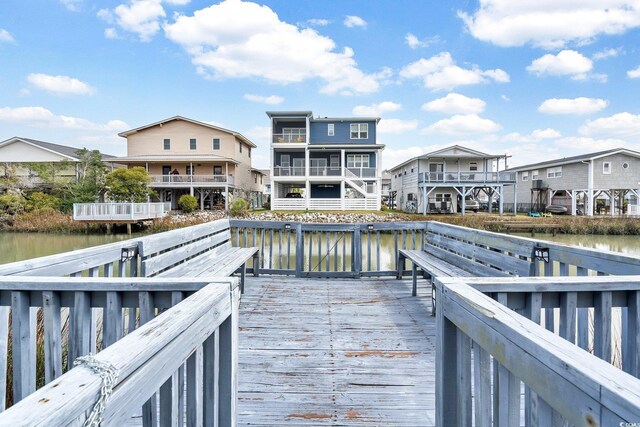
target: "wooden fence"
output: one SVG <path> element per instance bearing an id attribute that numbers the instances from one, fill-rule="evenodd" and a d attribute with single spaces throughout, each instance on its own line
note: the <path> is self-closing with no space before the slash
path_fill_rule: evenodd
<path id="1" fill-rule="evenodd" d="M 111 397 L 103 415 L 105 425 L 120 425 L 133 415 L 141 413 L 143 425 L 182 425 L 186 419 L 189 425 L 234 426 L 236 422 L 237 348 L 237 313 L 239 298 L 238 278 L 217 280 L 214 284 L 204 280 L 182 279 L 29 278 L 19 277 L 0 277 L 0 303 L 5 308 L 10 301 L 12 311 L 13 377 L 14 395 L 19 402 L 0 415 L 0 425 L 80 425 L 91 411 L 103 387 L 102 378 L 84 367 L 76 367 L 63 374 L 64 343 L 68 342 L 69 353 L 68 361 L 105 347 L 96 357 L 97 363 L 111 365 L 118 373 Z M 44 331 L 45 386 L 36 391 L 35 345 L 29 324 L 29 314 L 32 307 L 44 307 Z M 89 339 L 92 332 L 91 308 L 104 311 L 104 339 L 95 343 Z M 63 307 L 69 307 L 71 324 L 65 337 L 60 314 Z M 139 310 L 139 323 L 128 311 Z M 4 338 L 7 331 L 1 331 Z"/>
<path id="2" fill-rule="evenodd" d="M 436 425 L 471 425 L 474 418 L 476 425 L 525 426 L 578 425 L 609 426 L 638 422 L 640 418 L 640 382 L 637 378 L 640 366 L 640 276 L 625 277 L 521 278 L 436 278 L 439 307 L 437 313 L 436 378 Z M 594 345 L 594 356 L 581 348 L 576 329 L 578 309 L 593 310 L 595 319 L 593 332 L 586 338 Z M 614 310 L 622 310 L 622 334 L 612 343 L 612 320 L 615 316 Z M 558 323 L 540 327 L 541 316 L 557 309 L 561 316 Z M 611 365 L 612 348 L 622 349 L 622 370 Z M 521 400 L 521 383 L 525 385 L 524 406 Z"/>

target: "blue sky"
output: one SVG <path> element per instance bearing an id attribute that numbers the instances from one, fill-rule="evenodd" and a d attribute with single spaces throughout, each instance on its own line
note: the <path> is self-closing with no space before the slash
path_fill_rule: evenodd
<path id="1" fill-rule="evenodd" d="M 318 116 L 380 115 L 379 142 L 386 145 L 382 166 L 389 167 L 414 156 L 456 143 L 485 152 L 511 154 L 510 166 L 622 146 L 640 151 L 640 1 L 576 0 L 526 2 L 514 0 L 455 1 L 389 0 L 306 1 L 276 0 L 264 1 L 130 0 L 108 1 L 69 0 L 32 2 L 4 0 L 0 12 L 0 141 L 16 135 L 79 147 L 96 148 L 108 154 L 126 155 L 126 143 L 116 133 L 176 115 L 216 124 L 243 133 L 259 146 L 253 158 L 255 166 L 268 168 L 268 110 L 311 110 Z"/>

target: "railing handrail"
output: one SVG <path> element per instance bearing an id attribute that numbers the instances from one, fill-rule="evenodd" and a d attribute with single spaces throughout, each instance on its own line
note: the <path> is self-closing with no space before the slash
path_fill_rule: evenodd
<path id="1" fill-rule="evenodd" d="M 500 393 L 499 408 L 494 417 L 506 425 L 520 424 L 520 380 L 547 405 L 556 411 L 572 425 L 610 425 L 614 420 L 617 426 L 619 421 L 636 422 L 640 414 L 640 380 L 628 374 L 549 331 L 468 285 L 465 278 L 440 278 L 436 278 L 438 308 L 437 314 L 436 399 L 436 425 L 464 425 L 471 420 L 471 345 L 474 344 L 474 358 L 486 360 L 484 372 L 474 372 L 474 377 L 490 388 L 489 360 L 484 351 L 501 365 L 497 370 Z M 476 413 L 491 418 L 490 395 L 476 396 Z M 640 276 L 627 276 L 625 281 L 638 289 Z M 477 361 L 475 369 L 481 369 L 483 361 Z M 540 405 L 537 409 L 532 406 L 530 410 L 544 410 Z M 476 383 L 477 391 L 484 385 Z M 476 417 L 476 422 L 484 422 Z"/>
<path id="2" fill-rule="evenodd" d="M 118 379 L 103 415 L 105 425 L 119 424 L 131 416 L 132 410 L 146 402 L 187 359 L 192 353 L 195 347 L 201 345 L 226 320 L 237 314 L 237 279 L 223 279 L 227 286 L 216 283 L 211 284 L 176 305 L 94 356 L 99 362 L 111 364 L 118 372 Z M 91 410 L 101 392 L 102 378 L 83 367 L 76 367 L 25 398 L 0 415 L 0 425 L 65 425 L 83 419 Z M 221 406 L 221 411 L 230 412 L 234 406 L 230 400 Z M 233 352 L 238 351 L 226 342 L 225 349 Z M 227 372 L 223 375 L 233 376 L 235 372 Z"/>

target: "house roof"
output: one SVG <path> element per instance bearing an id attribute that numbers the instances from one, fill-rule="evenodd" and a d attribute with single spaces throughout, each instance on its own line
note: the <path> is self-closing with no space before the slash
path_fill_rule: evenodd
<path id="1" fill-rule="evenodd" d="M 195 162 L 215 161 L 226 162 L 235 164 L 239 164 L 240 162 L 231 158 L 213 155 L 174 154 L 162 154 L 158 155 L 145 155 L 121 157 L 117 158 L 117 162 L 128 163 L 153 162 L 190 162 L 197 163 Z"/>
<path id="2" fill-rule="evenodd" d="M 380 117 L 321 117 L 319 116 L 314 118 L 312 111 L 267 111 L 266 113 L 269 118 L 275 118 L 282 117 L 280 118 L 309 117 L 310 121 L 319 122 L 342 122 L 347 121 L 352 122 L 356 122 L 375 121 L 377 124 L 380 120 Z"/>
<path id="3" fill-rule="evenodd" d="M 0 142 L 0 147 L 19 141 L 35 146 L 45 150 L 62 156 L 74 161 L 78 161 L 79 157 L 77 151 L 82 148 L 61 145 L 43 141 L 27 138 L 15 136 L 4 141 Z M 116 159 L 116 157 L 108 154 L 101 153 L 103 160 L 112 161 Z"/>
<path id="4" fill-rule="evenodd" d="M 180 120 L 202 126 L 212 129 L 231 134 L 244 142 L 248 145 L 254 148 L 257 146 L 254 143 L 240 133 L 227 129 L 216 126 L 203 122 L 198 121 L 177 115 L 154 123 L 148 124 L 143 126 L 119 133 L 118 135 L 125 138 L 131 135 L 147 129 L 153 127 L 161 125 L 168 122 Z"/>
<path id="5" fill-rule="evenodd" d="M 489 154 L 458 145 L 453 145 L 448 147 L 418 156 L 412 158 L 403 162 L 387 170 L 391 171 L 400 168 L 411 162 L 422 159 L 437 158 L 468 158 L 491 159 L 499 158 L 505 156 L 505 154 Z M 455 150 L 459 150 L 463 153 L 446 153 Z"/>
<path id="6" fill-rule="evenodd" d="M 266 111 L 266 113 L 269 118 L 278 117 L 312 117 L 312 111 Z"/>
<path id="7" fill-rule="evenodd" d="M 257 174 L 266 175 L 263 170 L 255 168 L 251 168 L 251 172 L 253 172 Z"/>
<path id="8" fill-rule="evenodd" d="M 507 169 L 507 171 L 517 171 L 558 166 L 590 160 L 621 153 L 640 158 L 640 152 L 635 151 L 622 148 L 617 148 L 608 150 L 607 150 L 562 158 L 536 163 L 519 166 Z"/>

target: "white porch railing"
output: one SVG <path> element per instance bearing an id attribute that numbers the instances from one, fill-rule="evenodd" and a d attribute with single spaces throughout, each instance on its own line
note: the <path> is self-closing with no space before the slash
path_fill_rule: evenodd
<path id="1" fill-rule="evenodd" d="M 189 175 L 169 174 L 167 175 L 149 175 L 152 180 L 150 184 L 152 186 L 187 186 L 191 184 L 205 185 L 230 184 L 234 184 L 234 177 L 225 175 Z"/>
<path id="2" fill-rule="evenodd" d="M 273 171 L 273 176 L 301 176 L 301 177 L 305 176 L 305 167 L 303 166 L 288 167 L 284 166 L 274 166 Z"/>
<path id="3" fill-rule="evenodd" d="M 369 197 L 367 198 L 341 199 L 337 198 L 312 198 L 308 200 L 308 210 L 380 210 L 380 199 L 376 197 Z M 271 209 L 276 210 L 303 210 L 307 209 L 307 201 L 303 198 L 299 199 L 289 198 L 273 198 L 271 201 Z"/>
<path id="4" fill-rule="evenodd" d="M 353 175 L 358 177 L 365 178 L 375 178 L 376 176 L 376 168 L 374 167 L 364 167 L 360 168 L 354 167 L 347 167 L 347 171 L 351 172 Z"/>
<path id="5" fill-rule="evenodd" d="M 171 210 L 171 202 L 164 203 L 76 203 L 73 207 L 73 219 L 77 221 L 132 221 L 152 219 L 162 217 Z"/>
<path id="6" fill-rule="evenodd" d="M 420 173 L 418 178 L 419 182 L 441 183 L 450 182 L 479 183 L 483 183 L 487 182 L 491 183 L 504 182 L 515 182 L 515 173 L 511 172 L 488 172 L 472 171 L 450 172 L 424 172 Z"/>
<path id="7" fill-rule="evenodd" d="M 306 143 L 306 129 L 300 128 L 302 129 L 293 129 L 289 132 L 276 134 L 275 132 L 272 136 L 272 143 Z"/>

